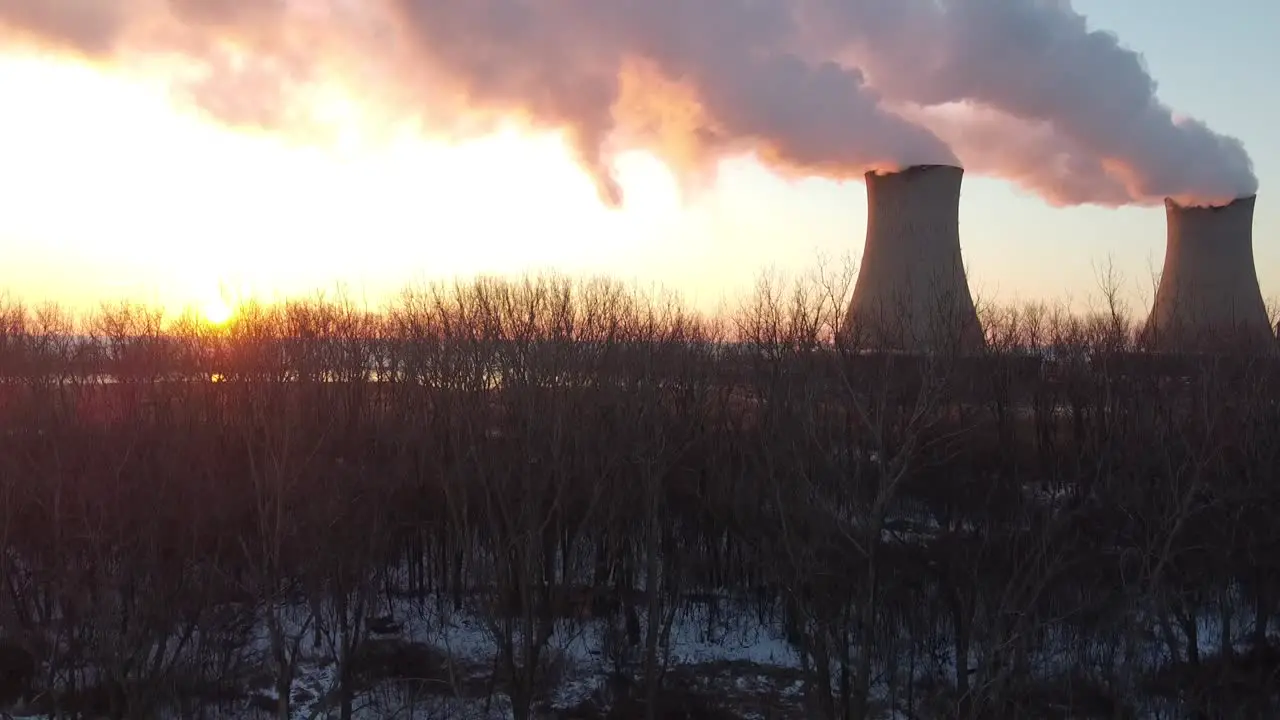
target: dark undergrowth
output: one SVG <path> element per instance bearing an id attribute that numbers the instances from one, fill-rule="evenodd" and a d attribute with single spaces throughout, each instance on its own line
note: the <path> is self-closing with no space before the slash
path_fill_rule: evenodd
<path id="1" fill-rule="evenodd" d="M 854 331 L 836 340 L 847 283 L 762 285 L 758 297 L 723 323 L 609 283 L 546 279 L 426 288 L 375 314 L 340 301 L 249 307 L 220 329 L 121 306 L 82 321 L 53 311 L 0 303 L 0 701 L 82 718 L 225 718 L 247 707 L 282 720 L 323 700 L 325 717 L 356 718 L 383 691 L 461 700 L 502 696 L 520 720 L 547 712 L 551 689 L 566 671 L 553 647 L 563 633 L 605 624 L 598 656 L 625 672 L 567 717 L 1068 718 L 1277 718 L 1275 641 L 1280 585 L 1280 365 L 1272 355 L 1162 356 L 1140 352 L 1132 325 L 1116 312 L 1083 318 L 1039 307 L 985 312 L 986 350 L 964 356 L 941 345 L 925 355 L 870 353 Z M 672 666 L 664 652 L 675 618 L 695 606 L 713 626 L 748 618 L 778 629 L 799 659 L 790 667 Z M 461 612 L 482 622 L 495 656 L 463 666 L 443 648 L 407 640 L 404 627 Z M 299 674 L 322 657 L 330 683 L 295 696 Z M 417 619 L 393 615 L 406 602 L 420 609 Z"/>

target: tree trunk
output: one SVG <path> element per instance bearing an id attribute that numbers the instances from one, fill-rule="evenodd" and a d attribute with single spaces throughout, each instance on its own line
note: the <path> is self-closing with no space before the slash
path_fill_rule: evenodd
<path id="1" fill-rule="evenodd" d="M 871 683 L 873 642 L 872 637 L 877 614 L 878 590 L 877 552 L 876 548 L 879 541 L 880 522 L 872 522 L 873 535 L 868 538 L 868 569 L 865 580 L 867 584 L 864 593 L 863 601 L 859 610 L 859 625 L 858 662 L 855 682 L 851 716 L 855 720 L 869 720 L 869 699 Z"/>
<path id="2" fill-rule="evenodd" d="M 963 605 L 956 590 L 952 588 L 950 593 L 949 602 L 954 630 L 955 653 L 954 657 L 956 689 L 960 704 L 959 711 L 960 717 L 969 717 L 971 710 L 969 667 L 970 641 L 968 619 L 963 611 Z"/>
<path id="3" fill-rule="evenodd" d="M 1253 644 L 1256 650 L 1267 647 L 1269 643 L 1267 632 L 1270 622 L 1270 608 L 1266 579 L 1259 577 L 1255 579 L 1254 602 Z"/>
<path id="4" fill-rule="evenodd" d="M 657 662 L 658 658 L 658 643 L 660 635 L 660 578 L 661 572 L 659 552 L 660 540 L 660 530 L 658 520 L 658 490 L 651 485 L 656 481 L 650 477 L 650 497 L 646 546 L 646 585 L 647 607 L 645 656 L 644 666 L 646 709 L 646 720 L 658 720 L 657 710 L 658 682 Z"/>

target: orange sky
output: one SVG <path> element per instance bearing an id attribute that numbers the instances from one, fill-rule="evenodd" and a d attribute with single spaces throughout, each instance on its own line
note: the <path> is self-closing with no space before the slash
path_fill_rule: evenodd
<path id="1" fill-rule="evenodd" d="M 560 139 L 552 135 L 531 136 L 512 131 L 450 147 L 407 132 L 369 138 L 353 102 L 337 96 L 329 103 L 333 136 L 323 147 L 230 130 L 171 103 L 161 85 L 107 74 L 89 66 L 34 57 L 0 56 L 0 84 L 9 96 L 0 123 L 0 197 L 8 199 L 0 225 L 0 243 L 6 258 L 0 278 L 11 294 L 87 307 L 105 298 L 129 297 L 172 307 L 215 304 L 222 296 L 270 298 L 332 288 L 337 283 L 375 302 L 415 280 L 486 272 L 515 273 L 540 266 L 571 272 L 612 272 L 628 267 L 638 280 L 650 275 L 642 262 L 619 265 L 628 255 L 651 254 L 643 245 L 657 239 L 681 212 L 679 190 L 666 168 L 648 156 L 634 154 L 621 159 L 618 172 L 629 196 L 625 208 L 612 212 L 601 207 L 590 178 L 574 164 Z"/>

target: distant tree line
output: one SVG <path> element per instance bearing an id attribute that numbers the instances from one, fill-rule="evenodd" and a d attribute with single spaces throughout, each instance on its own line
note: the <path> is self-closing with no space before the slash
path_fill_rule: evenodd
<path id="1" fill-rule="evenodd" d="M 606 623 L 604 655 L 617 659 L 619 702 L 661 718 L 667 636 L 677 614 L 694 602 L 745 608 L 779 627 L 800 655 L 805 715 L 817 718 L 1076 718 L 1266 718 L 1280 716 L 1280 362 L 1265 356 L 1162 357 L 1134 352 L 1135 325 L 1115 308 L 1086 318 L 1043 306 L 982 310 L 987 346 L 978 355 L 874 353 L 838 337 L 848 276 L 764 282 L 733 316 L 719 321 L 606 281 L 580 282 L 553 277 L 426 286 L 373 313 L 342 300 L 245 307 L 223 328 L 122 304 L 81 322 L 58 310 L 0 303 L 0 692 L 62 717 L 224 717 L 240 684 L 261 676 L 277 690 L 270 717 L 291 717 L 290 689 L 303 642 L 327 648 L 336 666 L 332 716 L 349 720 L 369 699 L 366 648 L 394 600 L 419 604 L 434 618 L 464 611 L 483 618 L 498 650 L 491 689 L 509 696 L 517 719 L 535 714 L 554 664 L 550 640 L 573 624 Z M 464 692 L 447 678 L 421 692 Z"/>

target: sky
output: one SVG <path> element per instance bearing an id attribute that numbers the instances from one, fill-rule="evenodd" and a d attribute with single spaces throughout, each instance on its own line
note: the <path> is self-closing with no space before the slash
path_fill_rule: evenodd
<path id="1" fill-rule="evenodd" d="M 802 273 L 823 257 L 836 262 L 860 254 L 865 230 L 865 191 L 861 182 L 778 177 L 747 157 L 724 161 L 714 187 L 683 200 L 676 178 L 661 162 L 641 152 L 622 156 L 615 169 L 627 199 L 619 210 L 602 207 L 596 187 L 560 137 L 505 133 L 454 144 L 410 134 L 369 137 L 355 104 L 336 100 L 326 107 L 341 129 L 329 143 L 313 144 L 229 129 L 182 105 L 150 75 L 113 73 L 63 56 L 12 46 L 0 51 L 0 195 L 0 293 L 31 303 L 53 301 L 81 311 L 104 301 L 128 300 L 218 314 L 246 297 L 269 300 L 338 290 L 375 305 L 414 283 L 444 278 L 546 271 L 610 276 L 628 282 L 677 290 L 703 310 L 734 302 L 763 272 Z M 1210 12 L 1194 0 L 1075 0 L 1076 9 L 1142 53 L 1167 105 L 1245 143 L 1261 185 L 1255 220 L 1255 257 L 1264 297 L 1280 297 L 1280 200 L 1268 192 L 1280 178 L 1280 139 L 1272 125 L 1280 104 L 1269 74 L 1280 65 L 1280 50 L 1265 29 L 1280 27 L 1280 2 L 1224 0 Z M 1098 273 L 1108 263 L 1119 272 L 1134 312 L 1143 313 L 1165 250 L 1163 208 L 1054 207 L 1007 182 L 968 174 L 961 201 L 961 241 L 974 295 L 992 302 L 1063 301 L 1082 311 L 1098 301 Z"/>

